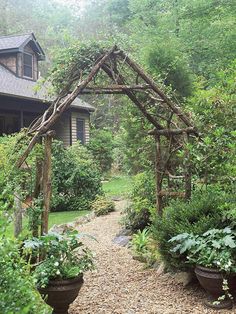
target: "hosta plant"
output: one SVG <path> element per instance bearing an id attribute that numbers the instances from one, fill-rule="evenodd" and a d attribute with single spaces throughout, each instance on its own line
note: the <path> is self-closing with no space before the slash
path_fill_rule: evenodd
<path id="1" fill-rule="evenodd" d="M 92 253 L 81 241 L 82 235 L 75 231 L 64 234 L 50 233 L 42 236 L 38 238 L 34 238 L 24 241 L 23 251 L 32 265 L 33 276 L 34 276 L 37 286 L 42 288 L 47 286 L 50 280 L 57 280 L 74 278 L 88 270 L 90 270 L 94 268 Z"/>

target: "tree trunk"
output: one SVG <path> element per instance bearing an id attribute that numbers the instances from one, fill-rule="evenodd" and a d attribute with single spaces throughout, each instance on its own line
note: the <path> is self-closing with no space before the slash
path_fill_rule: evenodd
<path id="1" fill-rule="evenodd" d="M 160 216 L 162 215 L 162 210 L 163 208 L 161 191 L 162 189 L 162 175 L 161 156 L 161 145 L 160 136 L 156 135 L 158 136 L 155 136 L 156 148 L 156 205 L 157 211 Z"/>

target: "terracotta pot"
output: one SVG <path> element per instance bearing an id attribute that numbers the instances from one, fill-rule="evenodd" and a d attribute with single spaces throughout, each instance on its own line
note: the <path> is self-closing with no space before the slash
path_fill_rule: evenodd
<path id="1" fill-rule="evenodd" d="M 196 266 L 195 271 L 195 273 L 199 282 L 203 288 L 207 291 L 209 295 L 209 299 L 205 304 L 208 306 L 215 308 L 231 308 L 232 306 L 232 301 L 230 300 L 225 300 L 218 305 L 214 305 L 214 301 L 217 301 L 220 296 L 224 295 L 224 292 L 222 288 L 223 283 L 223 279 L 227 279 L 229 288 L 229 292 L 233 295 L 235 294 L 236 290 L 236 274 L 228 275 L 226 275 L 221 272 L 217 269 L 209 268 L 200 266 Z"/>
<path id="2" fill-rule="evenodd" d="M 81 273 L 81 275 L 75 278 L 66 280 L 51 280 L 46 288 L 38 288 L 39 291 L 42 296 L 45 300 L 45 302 L 53 308 L 53 314 L 68 314 L 69 305 L 75 300 L 82 286 L 83 282 L 83 276 Z"/>

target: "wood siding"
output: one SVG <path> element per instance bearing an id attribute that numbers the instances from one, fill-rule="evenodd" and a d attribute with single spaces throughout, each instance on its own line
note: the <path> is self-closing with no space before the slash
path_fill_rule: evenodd
<path id="1" fill-rule="evenodd" d="M 0 63 L 1 63 L 12 71 L 12 72 L 17 73 L 16 70 L 17 72 L 17 65 L 16 58 L 16 54 L 12 55 L 10 55 L 0 56 Z"/>
<path id="2" fill-rule="evenodd" d="M 48 106 L 46 103 L 36 102 L 28 100 L 18 99 L 0 95 L 0 115 L 5 117 L 11 115 L 17 118 L 17 126 L 15 127 L 21 126 L 28 127 L 30 123 L 42 114 Z M 71 108 L 63 114 L 59 121 L 55 125 L 53 128 L 56 132 L 56 137 L 58 140 L 62 140 L 65 146 L 69 146 L 77 142 L 77 119 L 83 119 L 85 122 L 85 145 L 89 142 L 90 115 L 90 114 L 84 111 L 74 110 Z"/>
<path id="3" fill-rule="evenodd" d="M 71 129 L 70 131 L 71 123 L 71 116 L 68 114 L 66 114 L 61 117 L 59 121 L 55 124 L 53 129 L 56 131 L 56 139 L 63 141 L 65 147 L 66 146 L 70 146 L 71 144 Z"/>
<path id="4" fill-rule="evenodd" d="M 72 145 L 77 142 L 77 125 L 76 120 L 79 119 L 83 119 L 85 122 L 85 144 L 88 144 L 89 140 L 89 135 L 90 121 L 89 114 L 77 112 L 72 112 L 71 115 L 71 135 Z"/>

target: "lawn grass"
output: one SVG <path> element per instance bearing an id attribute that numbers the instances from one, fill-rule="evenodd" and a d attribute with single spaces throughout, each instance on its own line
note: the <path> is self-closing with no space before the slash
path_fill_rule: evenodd
<path id="1" fill-rule="evenodd" d="M 65 223 L 72 222 L 77 219 L 77 218 L 85 215 L 89 213 L 91 211 L 87 211 L 85 210 L 83 211 L 77 211 L 57 212 L 53 212 L 49 214 L 49 228 L 50 228 L 54 225 L 59 225 Z M 7 227 L 6 232 L 6 236 L 12 238 L 13 236 L 13 223 L 12 223 Z M 27 219 L 23 219 L 23 234 L 27 227 Z"/>
<path id="2" fill-rule="evenodd" d="M 75 220 L 79 217 L 84 216 L 89 213 L 91 212 L 87 210 L 82 210 L 84 211 L 77 211 L 59 212 L 54 212 L 49 214 L 49 227 L 50 229 L 53 225 L 57 225 L 74 221 Z"/>
<path id="3" fill-rule="evenodd" d="M 130 193 L 132 186 L 132 177 L 126 176 L 114 176 L 116 177 L 112 177 L 109 181 L 103 183 L 103 189 L 107 197 L 125 197 Z"/>

